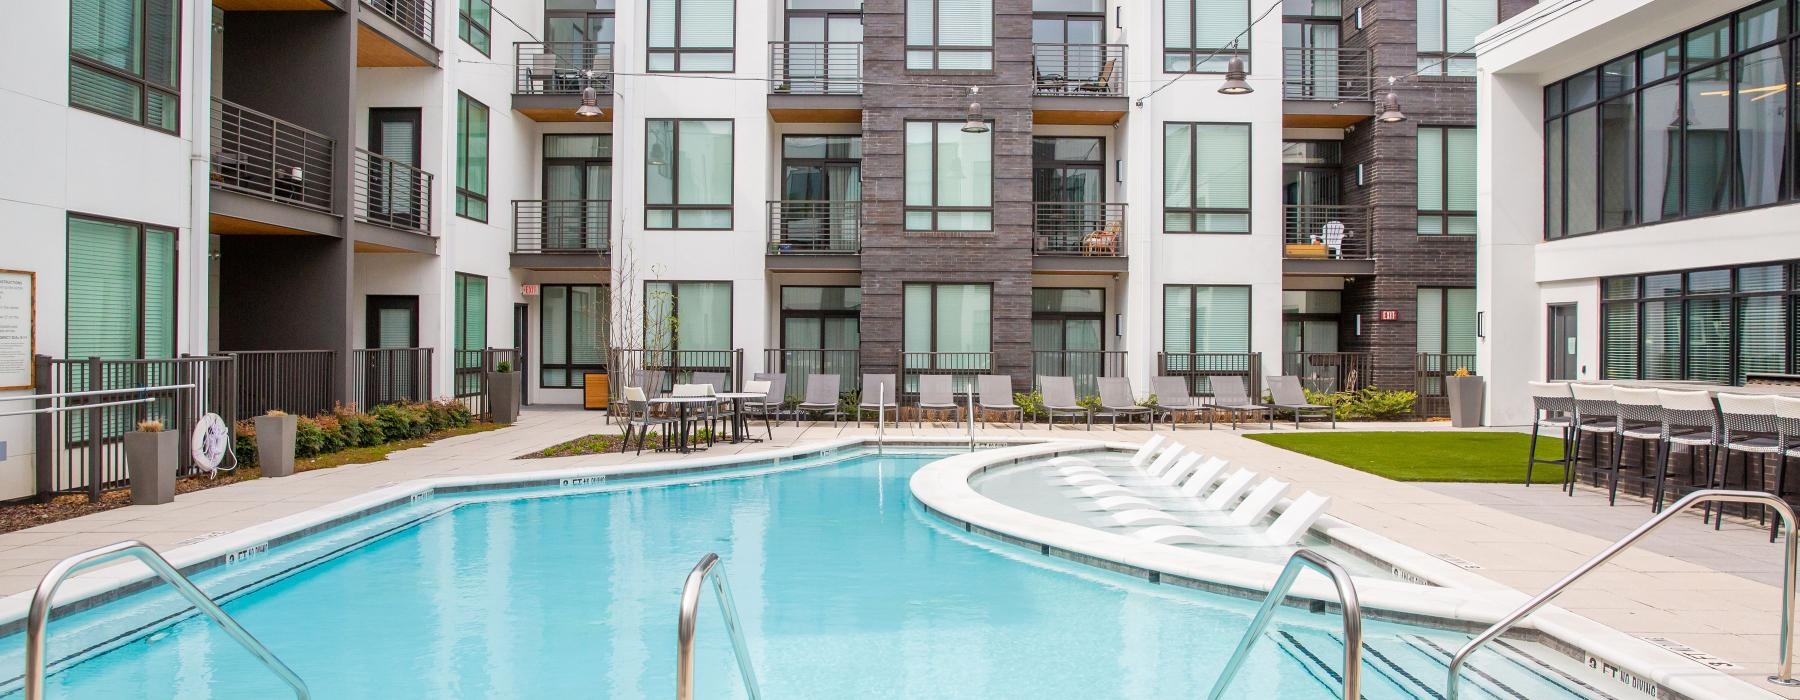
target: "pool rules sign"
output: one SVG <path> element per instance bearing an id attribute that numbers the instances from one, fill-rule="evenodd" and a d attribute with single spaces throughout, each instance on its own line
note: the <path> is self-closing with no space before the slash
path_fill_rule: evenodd
<path id="1" fill-rule="evenodd" d="M 35 350 L 35 278 L 32 272 L 0 269 L 0 390 L 34 388 L 33 357 Z"/>

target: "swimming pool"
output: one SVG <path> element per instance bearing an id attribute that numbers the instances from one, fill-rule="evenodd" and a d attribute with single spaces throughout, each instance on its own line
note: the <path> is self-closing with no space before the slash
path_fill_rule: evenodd
<path id="1" fill-rule="evenodd" d="M 1093 698 L 1203 695 L 1248 621 L 1255 602 L 1155 584 L 1046 557 L 960 532 L 913 503 L 906 480 L 934 454 L 876 455 L 852 449 L 786 463 L 682 477 L 431 496 L 199 574 L 194 580 L 307 681 L 316 697 L 664 697 L 672 693 L 677 599 L 683 578 L 703 553 L 718 552 L 724 558 L 765 698 Z M 52 696 L 82 698 L 273 698 L 287 695 L 282 684 L 205 619 L 165 620 L 180 607 L 160 588 L 61 618 L 51 624 Z M 1336 615 L 1285 609 L 1232 688 L 1234 697 L 1334 699 L 1342 650 Z M 1367 624 L 1363 693 L 1367 698 L 1431 698 L 1443 682 L 1443 661 L 1466 636 L 1384 623 Z M 1465 697 L 1572 698 L 1575 678 L 1539 647 L 1515 644 L 1476 656 Z M 706 601 L 701 610 L 697 673 L 700 698 L 743 695 L 716 607 Z M 0 658 L 15 690 L 22 642 L 14 635 Z"/>

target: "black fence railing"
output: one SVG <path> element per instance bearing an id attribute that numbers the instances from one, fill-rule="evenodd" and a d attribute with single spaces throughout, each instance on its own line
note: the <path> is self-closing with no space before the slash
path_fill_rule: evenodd
<path id="1" fill-rule="evenodd" d="M 1032 351 L 1032 382 L 1035 387 L 1038 376 L 1070 376 L 1073 380 L 1078 396 L 1098 396 L 1098 377 L 1124 377 L 1127 359 L 1126 351 L 1102 351 L 1063 350 L 1059 351 Z"/>
<path id="2" fill-rule="evenodd" d="M 1261 400 L 1263 380 L 1261 352 L 1216 353 L 1158 353 L 1157 369 L 1161 375 L 1185 377 L 1192 395 L 1210 397 L 1213 393 L 1211 383 L 1212 377 L 1227 376 L 1243 377 L 1252 401 Z"/>
<path id="3" fill-rule="evenodd" d="M 1038 202 L 1033 204 L 1034 253 L 1040 255 L 1056 255 L 1102 257 L 1124 257 L 1126 249 L 1125 222 L 1126 205 L 1122 203 Z"/>
<path id="4" fill-rule="evenodd" d="M 1315 101 L 1371 100 L 1371 62 L 1368 50 L 1360 48 L 1283 48 L 1283 99 Z"/>
<path id="5" fill-rule="evenodd" d="M 329 211 L 332 207 L 335 140 L 323 134 L 224 100 L 213 99 L 211 114 L 211 164 L 209 178 L 213 187 L 316 210 Z"/>
<path id="6" fill-rule="evenodd" d="M 578 95 L 586 88 L 593 87 L 598 94 L 613 93 L 614 71 L 612 42 L 516 42 L 515 47 L 515 94 L 564 95 Z"/>
<path id="7" fill-rule="evenodd" d="M 430 401 L 434 396 L 432 374 L 434 349 L 426 347 L 414 348 L 373 348 L 353 349 L 351 361 L 353 404 L 364 411 L 385 404 Z"/>
<path id="8" fill-rule="evenodd" d="M 769 201 L 768 205 L 769 213 L 769 254 L 780 255 L 828 254 L 854 254 L 860 251 L 863 205 L 861 201 Z"/>
<path id="9" fill-rule="evenodd" d="M 1371 357 L 1368 353 L 1348 352 L 1284 352 L 1281 374 L 1300 378 L 1304 387 L 1310 390 L 1327 393 L 1356 390 L 1368 385 L 1371 378 Z"/>
<path id="10" fill-rule="evenodd" d="M 1370 214 L 1368 207 L 1357 205 L 1285 205 L 1284 210 L 1284 240 L 1283 257 L 1289 259 L 1352 260 L 1367 260 L 1372 258 Z"/>
<path id="11" fill-rule="evenodd" d="M 233 359 L 229 357 L 191 356 L 162 359 L 128 360 L 98 358 L 58 359 L 40 355 L 34 358 L 37 394 L 142 388 L 142 392 L 60 399 L 62 407 L 93 406 L 85 409 L 34 414 L 35 492 L 40 502 L 64 493 L 85 493 L 90 501 L 98 501 L 104 491 L 130 485 L 124 450 L 123 434 L 135 430 L 141 421 L 155 419 L 179 436 L 180 475 L 196 472 L 189 459 L 193 428 L 201 415 L 212 413 L 228 418 L 236 415 Z M 152 402 L 110 406 L 98 405 L 146 398 Z M 55 400 L 39 400 L 33 408 L 49 408 Z M 155 389 L 194 383 L 194 389 Z"/>
<path id="12" fill-rule="evenodd" d="M 901 352 L 900 396 L 896 398 L 902 401 L 915 401 L 918 397 L 918 377 L 925 375 L 952 375 L 954 392 L 960 395 L 973 388 L 979 375 L 994 373 L 993 352 Z"/>
<path id="13" fill-rule="evenodd" d="M 232 420 L 244 420 L 276 410 L 298 415 L 313 415 L 332 410 L 335 383 L 337 352 L 329 350 L 240 351 L 220 353 L 235 360 L 236 390 L 235 415 L 225 417 Z"/>
<path id="14" fill-rule="evenodd" d="M 862 42 L 770 42 L 770 93 L 782 95 L 856 95 L 862 93 Z"/>
<path id="15" fill-rule="evenodd" d="M 1036 95 L 1053 96 L 1077 96 L 1120 97 L 1126 93 L 1125 57 L 1127 46 L 1122 44 L 1034 44 L 1034 91 Z"/>
<path id="16" fill-rule="evenodd" d="M 1416 353 L 1415 358 L 1415 379 L 1414 390 L 1418 396 L 1415 406 L 1418 414 L 1425 417 L 1441 417 L 1449 415 L 1449 408 L 1446 377 L 1456 374 L 1459 369 L 1464 369 L 1472 374 L 1476 373 L 1476 355 L 1472 353 Z"/>
<path id="17" fill-rule="evenodd" d="M 765 351 L 764 363 L 765 371 L 783 373 L 786 377 L 786 399 L 799 400 L 805 397 L 810 374 L 834 374 L 840 377 L 840 392 L 847 394 L 860 389 L 860 351 L 855 349 L 841 350 L 806 349 L 769 349 Z"/>
<path id="18" fill-rule="evenodd" d="M 657 350 L 612 348 L 609 352 L 609 388 L 615 400 L 625 386 L 641 386 L 653 378 L 660 383 L 656 386 L 643 387 L 650 393 L 668 392 L 677 383 L 693 383 L 693 375 L 698 372 L 717 372 L 726 374 L 728 391 L 743 386 L 743 350 Z"/>
<path id="19" fill-rule="evenodd" d="M 410 33 L 428 42 L 433 42 L 433 31 L 436 0 L 362 0 L 363 5 L 388 18 Z"/>
<path id="20" fill-rule="evenodd" d="M 507 362 L 511 371 L 522 371 L 521 352 L 516 348 L 487 348 L 453 351 L 452 396 L 466 406 L 472 415 L 482 419 L 489 419 L 493 416 L 488 374 L 497 370 L 501 362 Z"/>
<path id="21" fill-rule="evenodd" d="M 513 200 L 513 253 L 576 254 L 598 255 L 610 251 L 610 200 Z"/>
<path id="22" fill-rule="evenodd" d="M 357 149 L 355 155 L 353 202 L 354 214 L 357 220 L 393 228 L 427 234 L 430 229 L 433 174 L 420 169 L 363 149 Z"/>

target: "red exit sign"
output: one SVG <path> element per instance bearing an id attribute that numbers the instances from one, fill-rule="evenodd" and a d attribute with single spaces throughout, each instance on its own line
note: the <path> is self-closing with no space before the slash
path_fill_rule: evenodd
<path id="1" fill-rule="evenodd" d="M 1399 316 L 1398 311 L 1390 309 L 1379 310 L 1378 320 L 1382 321 L 1397 321 Z"/>

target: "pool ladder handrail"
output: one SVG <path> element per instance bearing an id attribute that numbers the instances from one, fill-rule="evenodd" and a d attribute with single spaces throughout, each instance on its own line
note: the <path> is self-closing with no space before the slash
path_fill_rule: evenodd
<path id="1" fill-rule="evenodd" d="M 884 454 L 885 438 L 885 381 L 878 383 L 878 434 L 877 439 L 878 455 Z"/>
<path id="2" fill-rule="evenodd" d="M 1342 698 L 1359 698 L 1362 638 L 1360 602 L 1353 582 L 1347 571 L 1334 561 L 1309 549 L 1300 549 L 1291 556 L 1264 600 L 1209 693 L 1209 700 L 1218 700 L 1225 697 L 1225 692 L 1247 658 L 1249 651 L 1271 621 L 1275 612 L 1287 595 L 1302 569 L 1311 568 L 1330 578 L 1337 590 L 1342 611 L 1345 653 L 1342 677 Z"/>
<path id="3" fill-rule="evenodd" d="M 976 448 L 974 411 L 975 413 L 975 393 L 974 386 L 970 385 L 969 391 L 967 393 L 968 444 L 970 452 L 974 452 Z"/>
<path id="4" fill-rule="evenodd" d="M 676 700 L 692 700 L 694 693 L 694 676 L 693 650 L 699 603 L 705 581 L 710 578 L 730 640 L 748 697 L 752 700 L 760 700 L 760 691 L 724 569 L 718 566 L 721 560 L 715 552 L 704 555 L 687 577 L 681 594 L 678 633 Z"/>
<path id="5" fill-rule="evenodd" d="M 1779 637 L 1780 655 L 1777 674 L 1767 677 L 1770 683 L 1789 687 L 1800 686 L 1800 681 L 1792 677 L 1792 619 L 1795 601 L 1797 540 L 1795 512 L 1786 502 L 1767 492 L 1718 489 L 1708 489 L 1693 492 L 1647 520 L 1641 525 L 1469 641 L 1454 655 L 1447 668 L 1446 699 L 1457 700 L 1461 668 L 1473 652 L 1506 632 L 1523 619 L 1549 602 L 1571 585 L 1628 548 L 1691 506 L 1701 503 L 1721 502 L 1758 503 L 1775 507 L 1785 526 L 1784 571 L 1782 590 L 1782 611 Z"/>
<path id="6" fill-rule="evenodd" d="M 26 700 L 42 700 L 46 673 L 46 630 L 54 594 L 66 579 L 78 571 L 126 557 L 135 558 L 178 592 L 201 613 L 211 618 L 230 636 L 285 682 L 300 700 L 309 700 L 310 693 L 304 681 L 289 667 L 149 545 L 137 540 L 127 540 L 71 556 L 60 561 L 47 572 L 35 591 L 29 608 L 26 636 L 24 692 Z"/>

